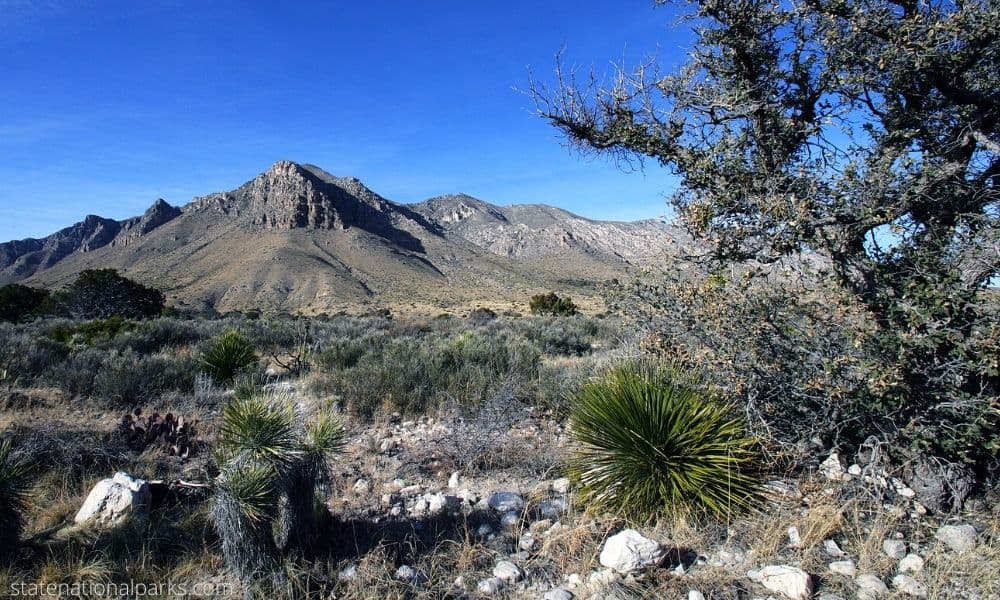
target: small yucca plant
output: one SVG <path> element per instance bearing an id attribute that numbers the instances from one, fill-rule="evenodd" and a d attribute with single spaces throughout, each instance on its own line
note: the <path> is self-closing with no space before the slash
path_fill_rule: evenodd
<path id="1" fill-rule="evenodd" d="M 218 381 L 223 382 L 231 381 L 236 374 L 254 364 L 258 358 L 253 347 L 243 334 L 233 329 L 224 333 L 205 354 L 202 360 L 204 371 Z"/>
<path id="2" fill-rule="evenodd" d="M 0 538 L 6 543 L 0 544 L 0 556 L 12 553 L 16 547 L 22 530 L 23 522 L 23 515 L 28 503 L 31 480 L 29 476 L 31 468 L 29 460 L 25 457 L 20 457 L 15 454 L 10 439 L 0 440 Z"/>
<path id="3" fill-rule="evenodd" d="M 576 447 L 569 461 L 570 473 L 577 480 L 583 500 L 634 518 L 647 519 L 657 514 L 685 511 L 722 517 L 732 512 L 750 509 L 758 499 L 756 440 L 747 435 L 740 420 L 733 417 L 730 408 L 683 384 L 667 370 L 646 365 L 629 365 L 613 369 L 600 379 L 585 385 L 572 402 L 570 415 L 571 431 Z"/>
<path id="4" fill-rule="evenodd" d="M 294 546 L 305 547 L 315 533 L 314 508 L 317 483 L 330 458 L 343 447 L 345 436 L 343 425 L 335 413 L 321 413 L 313 422 L 303 427 L 290 397 L 260 390 L 247 397 L 236 397 L 225 407 L 215 457 L 220 469 L 213 505 L 212 515 L 223 542 L 223 550 L 228 566 L 242 578 L 279 566 L 280 553 Z"/>

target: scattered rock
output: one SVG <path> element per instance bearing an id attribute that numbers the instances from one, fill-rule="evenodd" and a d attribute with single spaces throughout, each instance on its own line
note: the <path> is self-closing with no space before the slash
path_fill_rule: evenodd
<path id="1" fill-rule="evenodd" d="M 800 548 L 802 544 L 801 536 L 797 527 L 793 525 L 787 529 L 787 534 L 789 541 L 788 546 L 791 548 Z"/>
<path id="2" fill-rule="evenodd" d="M 411 496 L 421 494 L 422 488 L 419 484 L 415 484 L 410 486 L 402 487 L 399 491 L 400 494 L 406 496 Z"/>
<path id="3" fill-rule="evenodd" d="M 501 525 L 505 528 L 511 528 L 516 526 L 520 524 L 521 520 L 521 516 L 519 512 L 512 511 L 506 513 L 502 515 L 501 520 Z"/>
<path id="4" fill-rule="evenodd" d="M 889 589 L 881 579 L 874 575 L 870 574 L 861 574 L 856 580 L 858 589 L 857 594 L 858 600 L 875 600 L 888 595 Z"/>
<path id="5" fill-rule="evenodd" d="M 921 584 L 909 575 L 903 574 L 898 574 L 893 578 L 892 583 L 894 588 L 907 595 L 922 598 L 926 598 L 928 594 L 926 587 Z"/>
<path id="6" fill-rule="evenodd" d="M 521 550 L 530 552 L 534 549 L 537 544 L 537 542 L 533 536 L 529 534 L 525 534 L 527 535 L 522 536 L 518 543 L 518 546 Z"/>
<path id="7" fill-rule="evenodd" d="M 918 555 L 914 554 L 907 554 L 900 562 L 898 566 L 898 571 L 901 573 L 918 573 L 923 570 L 924 564 L 924 559 Z"/>
<path id="8" fill-rule="evenodd" d="M 570 592 L 561 588 L 556 588 L 547 592 L 542 596 L 542 600 L 573 600 L 574 595 Z"/>
<path id="9" fill-rule="evenodd" d="M 552 488 L 555 492 L 560 494 L 564 494 L 568 493 L 571 487 L 571 483 L 569 478 L 562 477 L 557 479 L 552 482 Z"/>
<path id="10" fill-rule="evenodd" d="M 504 586 L 504 582 L 500 579 L 496 577 L 490 577 L 480 581 L 477 586 L 477 590 L 480 594 L 489 595 L 497 594 Z"/>
<path id="11" fill-rule="evenodd" d="M 496 492 L 489 497 L 488 502 L 488 506 L 495 511 L 503 513 L 514 512 L 520 512 L 524 509 L 525 503 L 524 499 L 520 494 L 512 492 Z"/>
<path id="12" fill-rule="evenodd" d="M 837 452 L 832 452 L 827 459 L 820 464 L 819 469 L 820 473 L 829 480 L 834 481 L 841 481 L 845 479 L 845 471 Z"/>
<path id="13" fill-rule="evenodd" d="M 846 576 L 853 579 L 856 575 L 856 566 L 854 560 L 846 560 L 842 561 L 836 561 L 829 564 L 829 570 L 836 573 Z"/>
<path id="14" fill-rule="evenodd" d="M 448 481 L 448 485 L 449 489 L 456 489 L 460 486 L 461 482 L 461 473 L 458 471 L 456 471 L 451 474 Z"/>
<path id="15" fill-rule="evenodd" d="M 615 570 L 610 568 L 591 573 L 588 579 L 588 586 L 592 589 L 600 589 L 618 581 L 621 577 Z"/>
<path id="16" fill-rule="evenodd" d="M 889 557 L 896 560 L 902 559 L 907 553 L 906 543 L 903 540 L 887 539 L 883 541 L 882 548 L 884 553 Z"/>
<path id="17" fill-rule="evenodd" d="M 688 600 L 705 600 L 705 596 L 701 592 L 697 590 L 689 590 L 688 596 Z"/>
<path id="18" fill-rule="evenodd" d="M 427 577 L 423 573 L 409 565 L 402 565 L 395 571 L 395 579 L 415 585 L 421 585 L 427 581 Z"/>
<path id="19" fill-rule="evenodd" d="M 855 463 L 848 467 L 848 474 L 855 476 L 860 476 L 863 471 L 861 466 Z"/>
<path id="20" fill-rule="evenodd" d="M 116 526 L 129 517 L 141 520 L 148 519 L 152 496 L 149 484 L 144 480 L 136 478 L 120 470 L 113 477 L 99 481 L 90 492 L 74 519 L 75 523 L 80 524 L 91 522 L 99 526 L 108 527 Z"/>
<path id="21" fill-rule="evenodd" d="M 840 548 L 836 541 L 828 539 L 823 541 L 823 548 L 827 555 L 834 558 L 838 558 L 846 556 L 846 554 Z"/>
<path id="22" fill-rule="evenodd" d="M 977 532 L 971 525 L 964 524 L 962 525 L 948 525 L 940 527 L 935 534 L 936 538 L 947 546 L 953 551 L 959 553 L 969 552 L 975 548 Z"/>
<path id="23" fill-rule="evenodd" d="M 600 554 L 599 559 L 601 565 L 615 570 L 620 573 L 627 573 L 656 565 L 663 559 L 665 552 L 658 542 L 644 537 L 633 529 L 626 529 L 611 537 L 607 540 Z"/>
<path id="24" fill-rule="evenodd" d="M 785 565 L 768 565 L 758 571 L 752 571 L 747 574 L 749 578 L 761 584 L 770 591 L 778 593 L 792 600 L 808 600 L 812 592 L 812 580 L 809 574 L 796 567 Z"/>
<path id="25" fill-rule="evenodd" d="M 504 560 L 497 563 L 492 572 L 495 577 L 505 582 L 510 583 L 516 582 L 520 580 L 524 577 L 524 572 L 513 562 Z"/>
<path id="26" fill-rule="evenodd" d="M 568 511 L 568 505 L 566 501 L 561 499 L 552 499 L 543 501 L 538 506 L 538 511 L 542 518 L 556 519 Z"/>
<path id="27" fill-rule="evenodd" d="M 370 493 L 370 485 L 368 481 L 363 479 L 358 479 L 353 486 L 352 490 L 354 494 L 360 496 L 364 496 Z"/>

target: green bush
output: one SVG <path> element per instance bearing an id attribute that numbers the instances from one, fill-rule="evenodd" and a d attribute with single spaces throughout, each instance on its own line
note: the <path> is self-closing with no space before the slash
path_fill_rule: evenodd
<path id="1" fill-rule="evenodd" d="M 79 318 L 107 318 L 115 315 L 135 319 L 150 318 L 160 315 L 165 305 L 165 298 L 163 293 L 156 289 L 145 286 L 120 275 L 115 269 L 89 269 L 81 272 L 77 279 L 59 294 L 59 299 L 70 315 Z"/>
<path id="2" fill-rule="evenodd" d="M 306 549 L 316 532 L 314 509 L 317 484 L 331 457 L 342 449 L 345 441 L 345 430 L 338 416 L 328 411 L 321 413 L 308 424 L 301 424 L 290 397 L 259 392 L 246 397 L 236 397 L 225 407 L 215 457 L 220 470 L 212 505 L 212 516 L 222 541 L 223 553 L 228 566 L 240 578 L 267 580 L 280 565 L 282 552 Z"/>
<path id="3" fill-rule="evenodd" d="M 578 307 L 573 303 L 571 299 L 561 297 L 553 292 L 536 295 L 532 297 L 529 304 L 530 312 L 536 315 L 571 316 L 578 313 Z"/>
<path id="4" fill-rule="evenodd" d="M 59 323 L 48 330 L 48 334 L 52 339 L 64 344 L 84 344 L 90 347 L 96 343 L 112 340 L 121 333 L 130 331 L 135 328 L 135 323 L 126 320 L 120 316 L 116 315 L 105 319 L 96 319 L 75 325 L 70 322 Z"/>
<path id="5" fill-rule="evenodd" d="M 11 284 L 0 287 L 0 321 L 18 322 L 39 314 L 44 310 L 49 299 L 49 294 L 47 290 L 34 288 L 18 284 Z"/>
<path id="6" fill-rule="evenodd" d="M 602 378 L 586 384 L 573 401 L 570 414 L 571 431 L 576 446 L 569 463 L 570 474 L 579 482 L 581 496 L 586 502 L 639 519 L 647 519 L 661 513 L 686 511 L 718 517 L 751 508 L 757 500 L 757 489 L 755 440 L 745 434 L 743 423 L 731 415 L 730 408 L 683 384 L 674 373 L 647 365 L 628 365 L 613 369 Z"/>
<path id="7" fill-rule="evenodd" d="M 203 357 L 203 370 L 218 381 L 223 382 L 230 381 L 240 371 L 254 364 L 258 358 L 253 347 L 243 334 L 234 330 L 230 330 L 221 335 Z"/>

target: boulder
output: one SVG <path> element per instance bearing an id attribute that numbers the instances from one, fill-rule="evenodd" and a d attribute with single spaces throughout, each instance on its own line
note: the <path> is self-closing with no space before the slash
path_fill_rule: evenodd
<path id="1" fill-rule="evenodd" d="M 525 506 L 524 498 L 520 494 L 513 492 L 496 492 L 490 496 L 487 502 L 489 507 L 494 510 L 501 513 L 514 512 L 519 512 L 523 510 Z"/>
<path id="2" fill-rule="evenodd" d="M 906 543 L 903 540 L 887 539 L 883 541 L 882 548 L 884 553 L 890 558 L 898 560 L 902 559 L 907 553 Z"/>
<path id="3" fill-rule="evenodd" d="M 923 570 L 924 564 L 924 559 L 918 555 L 914 554 L 908 554 L 899 562 L 898 569 L 899 573 L 918 573 Z"/>
<path id="4" fill-rule="evenodd" d="M 856 566 L 854 560 L 844 560 L 832 562 L 828 565 L 829 571 L 840 574 L 853 579 L 856 575 Z"/>
<path id="5" fill-rule="evenodd" d="M 959 553 L 969 552 L 975 548 L 977 533 L 974 527 L 970 525 L 964 524 L 962 525 L 948 525 L 940 527 L 935 534 L 935 538 L 942 542 L 953 551 Z"/>
<path id="6" fill-rule="evenodd" d="M 73 520 L 78 524 L 91 523 L 106 527 L 118 525 L 129 517 L 143 520 L 148 518 L 152 497 L 149 485 L 146 481 L 134 477 L 124 472 L 117 472 L 113 477 L 99 481 L 91 491 Z"/>
<path id="7" fill-rule="evenodd" d="M 780 594 L 792 600 L 808 600 L 812 593 L 813 585 L 811 576 L 799 568 L 787 565 L 768 565 L 758 571 L 752 571 L 747 574 L 751 579 L 761 584 L 770 591 Z"/>
<path id="8" fill-rule="evenodd" d="M 620 573 L 627 573 L 656 565 L 663 559 L 666 553 L 659 543 L 654 540 L 646 538 L 633 529 L 626 529 L 611 537 L 607 540 L 600 554 L 599 559 L 601 565 L 615 570 Z"/>
<path id="9" fill-rule="evenodd" d="M 492 572 L 493 576 L 507 583 L 517 582 L 524 577 L 524 573 L 516 564 L 511 561 L 504 560 L 498 562 L 495 566 Z"/>
<path id="10" fill-rule="evenodd" d="M 887 596 L 889 592 L 888 588 L 882 580 L 876 576 L 871 574 L 862 574 L 856 579 L 858 600 L 875 600 Z"/>
<path id="11" fill-rule="evenodd" d="M 542 596 L 542 600 L 573 600 L 574 595 L 570 592 L 561 588 L 556 588 L 547 592 Z"/>

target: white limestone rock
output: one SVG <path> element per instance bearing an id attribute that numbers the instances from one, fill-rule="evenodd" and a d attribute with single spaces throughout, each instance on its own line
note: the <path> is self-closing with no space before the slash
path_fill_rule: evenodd
<path id="1" fill-rule="evenodd" d="M 600 554 L 599 559 L 601 565 L 615 570 L 620 573 L 628 573 L 659 564 L 665 554 L 664 548 L 656 541 L 645 537 L 633 529 L 626 529 L 608 538 Z"/>

